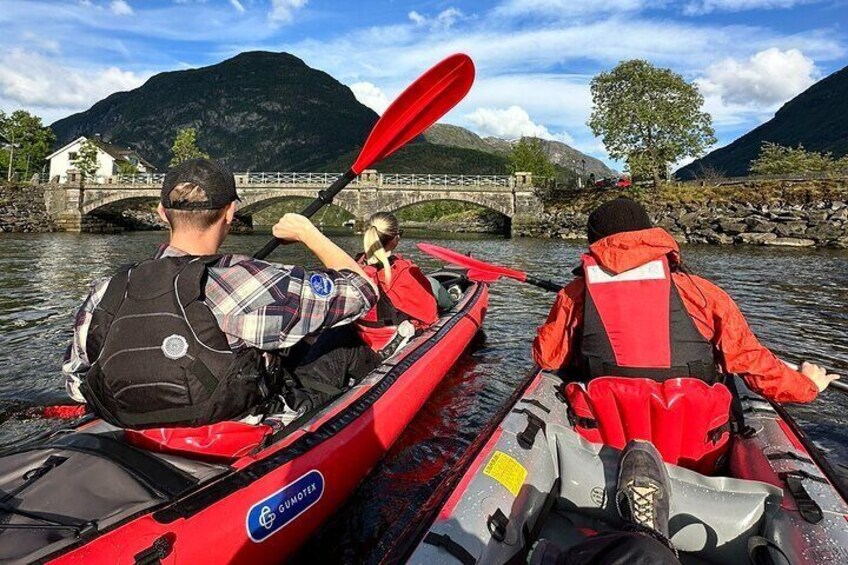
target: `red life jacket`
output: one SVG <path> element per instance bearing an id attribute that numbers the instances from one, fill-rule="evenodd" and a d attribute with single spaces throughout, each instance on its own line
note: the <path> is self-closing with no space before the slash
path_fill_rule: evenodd
<path id="1" fill-rule="evenodd" d="M 604 270 L 590 254 L 582 257 L 586 291 L 580 353 L 580 375 L 589 385 L 571 383 L 566 387 L 569 415 L 576 430 L 588 440 L 622 448 L 630 439 L 646 439 L 654 443 L 666 461 L 706 472 L 713 471 L 729 440 L 730 392 L 721 384 L 716 384 L 717 374 L 712 344 L 701 335 L 684 306 L 672 281 L 668 259 L 664 256 L 619 274 Z"/>
<path id="2" fill-rule="evenodd" d="M 389 259 L 392 275 L 391 283 L 387 283 L 383 275 L 383 265 L 362 265 L 365 274 L 375 282 L 380 289 L 380 296 L 377 300 L 377 304 L 356 322 L 356 329 L 363 341 L 375 351 L 383 349 L 394 337 L 398 325 L 405 320 L 409 320 L 418 326 L 426 325 L 434 321 L 423 319 L 435 314 L 435 299 L 429 289 L 424 287 L 413 277 L 409 276 L 409 270 L 416 266 L 399 255 L 391 255 Z M 408 313 L 397 308 L 392 301 L 390 294 L 407 297 L 404 306 Z M 425 307 L 423 299 L 427 299 L 430 304 L 432 312 Z M 421 292 L 426 292 L 427 296 L 421 296 Z"/>

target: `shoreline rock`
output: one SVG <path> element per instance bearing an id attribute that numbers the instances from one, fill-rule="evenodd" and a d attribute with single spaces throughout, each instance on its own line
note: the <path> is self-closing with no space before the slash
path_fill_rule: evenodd
<path id="1" fill-rule="evenodd" d="M 740 244 L 791 247 L 819 247 L 848 248 L 848 203 L 844 200 L 823 200 L 804 204 L 777 202 L 770 204 L 743 202 L 719 202 L 663 204 L 646 203 L 646 207 L 655 225 L 667 229 L 679 242 L 724 245 Z M 585 239 L 585 228 L 588 216 L 580 202 L 572 205 L 561 205 L 545 212 L 536 225 L 525 227 L 514 235 L 545 238 L 572 239 Z"/>

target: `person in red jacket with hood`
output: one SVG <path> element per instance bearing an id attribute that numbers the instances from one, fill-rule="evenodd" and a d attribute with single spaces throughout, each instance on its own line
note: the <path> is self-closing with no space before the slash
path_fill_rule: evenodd
<path id="1" fill-rule="evenodd" d="M 566 386 L 570 414 L 577 430 L 588 439 L 620 447 L 631 439 L 648 439 L 657 445 L 665 460 L 705 472 L 718 465 L 729 437 L 730 392 L 720 383 L 722 374 L 739 374 L 751 389 L 778 403 L 810 402 L 837 377 L 811 363 L 804 362 L 798 371 L 789 367 L 758 341 L 735 302 L 722 289 L 705 279 L 687 272 L 677 243 L 665 230 L 653 226 L 643 207 L 631 199 L 619 198 L 601 206 L 588 217 L 589 249 L 576 278 L 559 292 L 546 322 L 539 328 L 533 346 L 533 359 L 544 369 L 561 371 L 575 381 Z M 686 395 L 689 414 L 675 413 L 675 398 Z M 690 453 L 681 453 L 679 445 L 689 443 Z M 663 435 L 670 436 L 664 448 Z M 658 418 L 666 424 L 658 427 Z"/>
<path id="2" fill-rule="evenodd" d="M 372 216 L 364 233 L 364 253 L 358 258 L 365 272 L 378 286 L 380 295 L 377 304 L 355 323 L 361 338 L 375 351 L 382 350 L 395 339 L 400 327 L 408 328 L 407 322 L 412 325 L 412 330 L 425 327 L 437 321 L 439 317 L 437 303 L 432 284 L 417 265 L 394 252 L 400 241 L 402 234 L 397 218 L 391 213 L 379 212 Z M 405 341 L 414 333 L 410 330 L 407 335 L 400 335 Z"/>

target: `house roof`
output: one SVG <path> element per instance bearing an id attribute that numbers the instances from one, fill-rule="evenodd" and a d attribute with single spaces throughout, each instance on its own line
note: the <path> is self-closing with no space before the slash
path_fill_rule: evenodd
<path id="1" fill-rule="evenodd" d="M 138 159 L 139 163 L 153 170 L 157 169 L 147 161 L 135 150 L 104 142 L 96 137 L 90 140 L 103 151 L 117 161 L 129 162 L 128 155 L 135 155 Z M 58 149 L 54 152 L 47 156 L 48 160 L 61 153 L 71 146 L 79 142 L 83 142 L 87 140 L 86 136 L 81 136 Z"/>
<path id="2" fill-rule="evenodd" d="M 154 170 L 157 169 L 139 155 L 139 153 L 131 148 L 127 148 L 104 142 L 98 139 L 93 139 L 93 142 L 102 150 L 112 157 L 117 161 L 122 161 L 129 162 L 128 156 L 135 155 L 138 159 L 139 163 Z"/>
<path id="3" fill-rule="evenodd" d="M 87 139 L 83 136 L 77 138 L 61 147 L 46 157 L 47 161 L 51 159 L 57 155 L 65 151 L 69 147 L 79 142 L 83 142 Z"/>

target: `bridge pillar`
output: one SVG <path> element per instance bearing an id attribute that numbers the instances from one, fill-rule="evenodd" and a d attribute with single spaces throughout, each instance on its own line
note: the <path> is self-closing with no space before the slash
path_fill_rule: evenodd
<path id="1" fill-rule="evenodd" d="M 513 206 L 514 212 L 510 224 L 510 231 L 512 236 L 518 236 L 527 235 L 532 227 L 540 223 L 544 208 L 540 200 L 537 196 L 533 185 L 532 172 L 519 172 L 514 174 L 513 195 Z"/>

